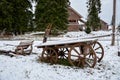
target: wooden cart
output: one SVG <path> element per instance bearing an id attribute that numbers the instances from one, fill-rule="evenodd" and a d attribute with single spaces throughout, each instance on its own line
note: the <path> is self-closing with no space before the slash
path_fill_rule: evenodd
<path id="1" fill-rule="evenodd" d="M 37 48 L 41 48 L 43 49 L 41 57 L 42 61 L 46 61 L 53 64 L 57 63 L 58 59 L 62 58 L 68 60 L 68 61 L 72 66 L 76 66 L 78 67 L 82 65 L 83 66 L 88 66 L 92 68 L 96 65 L 96 62 L 100 62 L 102 59 L 104 55 L 104 50 L 102 46 L 97 40 L 98 39 L 83 39 L 85 40 L 76 39 L 72 40 L 74 39 L 70 40 L 62 40 L 58 41 L 50 42 L 43 43 L 37 46 Z"/>

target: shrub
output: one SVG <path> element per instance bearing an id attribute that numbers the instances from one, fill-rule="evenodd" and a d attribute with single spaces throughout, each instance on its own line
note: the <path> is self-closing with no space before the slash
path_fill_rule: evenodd
<path id="1" fill-rule="evenodd" d="M 118 26 L 118 32 L 120 32 L 120 23 Z"/>
<path id="2" fill-rule="evenodd" d="M 91 31 L 90 27 L 87 27 L 85 30 L 85 31 L 87 34 L 91 33 Z"/>

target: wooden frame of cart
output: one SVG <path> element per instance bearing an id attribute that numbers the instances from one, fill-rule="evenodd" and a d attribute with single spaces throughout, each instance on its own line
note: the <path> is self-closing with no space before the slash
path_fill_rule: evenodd
<path id="1" fill-rule="evenodd" d="M 71 40 L 66 40 L 56 41 L 43 43 L 37 46 L 37 48 L 41 48 L 43 49 L 41 57 L 42 62 L 43 61 L 47 61 L 49 63 L 56 64 L 58 60 L 58 59 L 62 58 L 68 60 L 69 63 L 73 66 L 75 66 L 80 67 L 81 65 L 84 66 L 88 66 L 92 68 L 96 65 L 96 63 L 101 61 L 104 55 L 104 50 L 102 46 L 98 41 L 97 39 L 83 39 L 85 40 L 77 39 L 73 39 Z"/>

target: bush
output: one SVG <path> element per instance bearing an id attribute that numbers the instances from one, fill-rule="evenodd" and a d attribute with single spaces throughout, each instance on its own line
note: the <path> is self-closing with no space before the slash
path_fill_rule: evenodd
<path id="1" fill-rule="evenodd" d="M 68 66 L 72 66 L 67 59 L 58 59 L 58 64 Z"/>
<path id="2" fill-rule="evenodd" d="M 52 31 L 51 29 L 51 35 L 56 36 L 58 35 L 58 30 L 57 29 L 53 29 Z"/>
<path id="3" fill-rule="evenodd" d="M 85 30 L 85 31 L 87 34 L 91 33 L 91 30 L 88 26 Z"/>
<path id="4" fill-rule="evenodd" d="M 118 26 L 118 32 L 120 32 L 120 23 Z"/>

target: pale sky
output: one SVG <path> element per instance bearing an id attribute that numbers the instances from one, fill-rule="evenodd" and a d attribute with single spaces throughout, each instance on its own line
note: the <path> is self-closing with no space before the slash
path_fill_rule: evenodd
<path id="1" fill-rule="evenodd" d="M 101 10 L 102 12 L 100 14 L 100 18 L 109 24 L 111 23 L 112 16 L 113 12 L 113 0 L 101 0 L 102 6 L 101 5 Z M 87 4 L 85 3 L 89 0 L 70 0 L 71 4 L 72 7 L 85 18 L 87 17 L 87 6 L 86 8 Z M 117 25 L 120 24 L 120 0 L 115 0 L 117 1 L 116 4 L 117 2 L 116 8 L 117 6 L 116 15 L 116 23 Z"/>

